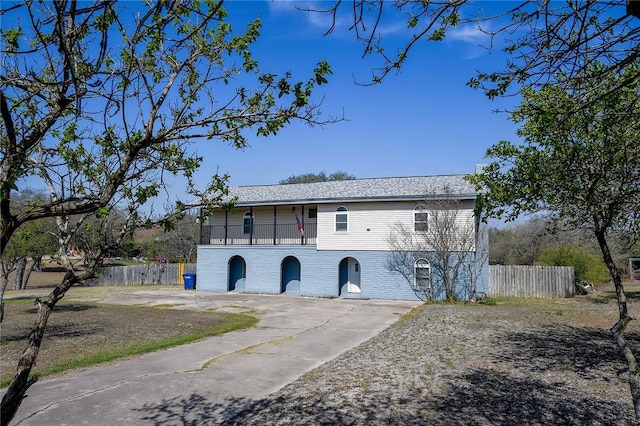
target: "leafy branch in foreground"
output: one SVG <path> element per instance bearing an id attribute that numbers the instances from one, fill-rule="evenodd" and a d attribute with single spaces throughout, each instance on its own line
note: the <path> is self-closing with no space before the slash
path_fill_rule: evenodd
<path id="1" fill-rule="evenodd" d="M 168 190 L 168 178 L 178 174 L 186 179 L 185 199 L 178 202 L 174 212 L 217 205 L 226 193 L 226 176 L 213 175 L 209 186 L 197 189 L 193 178 L 202 160 L 195 147 L 221 141 L 240 149 L 247 147 L 251 136 L 272 136 L 294 120 L 317 126 L 338 120 L 321 118 L 318 103 L 312 103 L 315 88 L 326 83 L 331 70 L 327 62 L 319 62 L 306 79 L 294 80 L 292 71 L 279 75 L 262 70 L 250 49 L 259 36 L 260 20 L 249 22 L 241 33 L 233 30 L 221 1 L 189 2 L 149 2 L 142 4 L 104 0 L 85 4 L 74 1 L 25 2 L 0 6 L 2 56 L 0 79 L 0 215 L 0 256 L 17 229 L 25 223 L 48 217 L 55 217 L 60 259 L 67 271 L 63 280 L 38 307 L 37 319 L 15 376 L 2 401 L 2 425 L 11 421 L 29 385 L 29 374 L 37 355 L 50 312 L 70 287 L 80 281 L 63 249 L 91 214 L 105 215 L 116 203 L 133 218 L 138 207 L 147 205 Z M 16 210 L 13 196 L 27 178 L 31 187 L 46 187 L 47 197 L 25 210 Z"/>
<path id="2" fill-rule="evenodd" d="M 573 81 L 589 79 L 590 90 L 583 92 L 593 102 L 606 91 L 616 91 L 640 78 L 639 71 L 626 70 L 626 79 L 618 81 L 616 86 L 601 84 L 602 79 L 611 73 L 618 74 L 629 65 L 637 62 L 640 57 L 640 15 L 636 1 L 594 1 L 572 0 L 560 2 L 536 0 L 523 0 L 515 2 L 494 2 L 489 5 L 468 0 L 402 1 L 388 2 L 364 0 L 332 1 L 328 7 L 300 7 L 309 12 L 327 14 L 332 20 L 326 34 L 334 32 L 342 22 L 348 22 L 348 28 L 362 44 L 362 56 L 380 60 L 366 85 L 382 82 L 388 75 L 401 69 L 417 45 L 426 42 L 439 42 L 453 38 L 457 30 L 474 35 L 475 40 L 488 50 L 500 49 L 507 55 L 505 64 L 500 70 L 480 71 L 467 83 L 472 87 L 480 89 L 491 98 L 507 94 L 509 90 L 522 84 L 539 87 L 551 82 L 569 89 Z M 599 73 L 584 73 L 592 62 L 599 62 L 604 65 Z M 387 32 L 396 23 L 404 24 L 404 31 Z"/>
<path id="3" fill-rule="evenodd" d="M 585 78 L 586 87 L 576 81 L 569 91 L 562 86 L 546 85 L 538 91 L 528 87 L 522 90 L 524 101 L 511 117 L 520 127 L 518 133 L 524 142 L 518 146 L 504 140 L 490 148 L 486 155 L 495 159 L 482 173 L 469 177 L 483 193 L 481 197 L 481 207 L 488 217 L 502 217 L 512 220 L 523 214 L 546 212 L 563 222 L 590 232 L 596 240 L 616 290 L 619 318 L 611 330 L 619 350 L 628 364 L 628 378 L 635 410 L 636 418 L 640 419 L 640 375 L 634 353 L 624 337 L 625 329 L 632 319 L 627 308 L 627 299 L 618 267 L 612 255 L 611 240 L 624 233 L 629 244 L 635 244 L 640 236 L 640 120 L 640 106 L 638 99 L 640 80 L 636 79 L 632 85 L 626 83 L 631 76 L 638 75 L 638 65 L 627 66 L 621 75 L 610 75 L 601 83 L 602 91 L 597 102 L 585 102 L 584 91 L 591 91 L 590 78 Z M 588 77 L 602 75 L 603 66 L 595 62 L 588 70 Z"/>

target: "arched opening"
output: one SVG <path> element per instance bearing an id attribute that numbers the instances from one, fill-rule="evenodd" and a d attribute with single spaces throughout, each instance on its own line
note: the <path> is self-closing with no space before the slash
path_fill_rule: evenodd
<path id="1" fill-rule="evenodd" d="M 335 233 L 346 233 L 349 231 L 348 222 L 349 222 L 348 217 L 348 210 L 345 206 L 341 206 L 336 209 L 335 216 Z"/>
<path id="2" fill-rule="evenodd" d="M 349 257 L 342 259 L 339 265 L 339 287 L 338 296 L 345 296 L 351 294 L 357 294 L 361 292 L 360 275 L 361 277 L 360 263 L 354 258 Z"/>
<path id="3" fill-rule="evenodd" d="M 254 230 L 254 215 L 252 211 L 248 211 L 244 213 L 243 218 L 243 233 L 246 235 L 252 235 Z"/>
<path id="4" fill-rule="evenodd" d="M 414 211 L 414 232 L 428 232 L 428 215 L 425 204 L 420 204 L 415 206 Z"/>
<path id="5" fill-rule="evenodd" d="M 301 265 L 298 259 L 293 256 L 289 256 L 284 258 L 281 265 L 281 293 L 294 294 L 300 294 Z"/>
<path id="6" fill-rule="evenodd" d="M 245 289 L 246 273 L 246 263 L 244 259 L 240 256 L 233 256 L 229 261 L 228 284 L 228 291 L 242 291 Z"/>

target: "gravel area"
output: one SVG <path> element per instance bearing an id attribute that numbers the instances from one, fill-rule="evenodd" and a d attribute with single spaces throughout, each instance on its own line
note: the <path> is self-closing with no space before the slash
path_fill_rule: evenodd
<path id="1" fill-rule="evenodd" d="M 618 425 L 633 424 L 633 411 L 625 371 L 626 365 L 617 353 L 609 330 L 617 317 L 617 305 L 609 292 L 593 296 L 581 296 L 571 299 L 531 300 L 504 300 L 497 304 L 427 304 L 420 307 L 371 340 L 314 370 L 267 398 L 257 401 L 229 401 L 227 412 L 235 413 L 227 424 L 248 425 Z M 627 331 L 628 340 L 637 349 L 639 340 L 638 327 L 635 320 Z M 629 305 L 631 314 L 640 308 L 634 297 Z"/>

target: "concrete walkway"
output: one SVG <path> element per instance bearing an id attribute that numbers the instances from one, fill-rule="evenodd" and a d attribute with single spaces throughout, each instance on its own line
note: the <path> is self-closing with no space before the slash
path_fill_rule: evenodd
<path id="1" fill-rule="evenodd" d="M 93 368 L 72 375 L 40 380 L 30 388 L 12 424 L 18 425 L 149 425 L 220 424 L 244 408 L 295 380 L 305 373 L 376 335 L 420 303 L 409 301 L 322 299 L 280 295 L 212 294 L 199 292 L 137 291 L 100 301 L 105 303 L 147 305 L 162 304 L 178 304 L 181 308 L 251 313 L 261 318 L 258 327 L 217 336 L 195 343 L 153 353 L 130 360 Z"/>

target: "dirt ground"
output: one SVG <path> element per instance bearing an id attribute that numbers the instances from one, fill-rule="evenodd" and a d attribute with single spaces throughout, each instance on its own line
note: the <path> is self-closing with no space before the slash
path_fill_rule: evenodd
<path id="1" fill-rule="evenodd" d="M 371 340 L 311 372 L 236 416 L 233 423 L 239 425 L 624 425 L 634 423 L 631 399 L 625 371 L 626 364 L 618 354 L 608 329 L 614 324 L 617 314 L 617 305 L 610 290 L 594 296 L 581 296 L 571 299 L 525 300 L 504 300 L 495 305 L 478 305 L 426 304 Z M 635 320 L 629 328 L 627 336 L 637 355 L 640 348 L 640 328 Z M 640 311 L 638 286 L 629 286 L 631 314 Z"/>
<path id="2" fill-rule="evenodd" d="M 617 352 L 609 330 L 618 317 L 617 306 L 612 288 L 601 288 L 597 294 L 566 299 L 497 299 L 495 304 L 424 304 L 374 338 L 314 370 L 265 399 L 255 401 L 245 410 L 245 400 L 231 424 L 244 425 L 623 425 L 634 423 L 625 362 Z M 90 335 L 92 339 L 119 339 L 118 335 L 103 336 L 103 327 L 86 316 L 98 310 L 91 308 L 78 313 L 68 306 L 67 312 L 82 320 L 73 327 L 58 328 L 65 335 L 53 337 L 73 341 L 83 335 Z M 626 283 L 631 316 L 640 316 L 640 285 Z M 629 343 L 636 354 L 640 355 L 640 324 L 632 320 L 626 334 Z M 114 316 L 126 317 L 128 322 L 145 324 L 144 320 L 130 319 L 125 312 Z M 186 317 L 178 322 L 190 323 L 193 319 Z"/>

